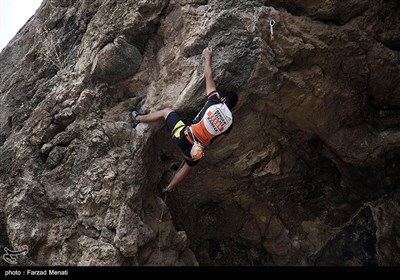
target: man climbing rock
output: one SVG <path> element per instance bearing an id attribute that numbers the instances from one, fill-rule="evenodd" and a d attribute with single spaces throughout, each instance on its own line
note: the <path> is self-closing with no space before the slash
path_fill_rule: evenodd
<path id="1" fill-rule="evenodd" d="M 167 108 L 144 115 L 139 114 L 137 111 L 132 111 L 131 116 L 134 129 L 138 123 L 146 123 L 166 120 L 168 130 L 171 134 L 172 138 L 183 153 L 185 162 L 177 172 L 170 183 L 162 192 L 171 192 L 189 173 L 192 167 L 198 164 L 198 162 L 204 155 L 204 150 L 208 145 L 218 143 L 231 131 L 233 119 L 231 110 L 236 104 L 238 100 L 237 94 L 233 92 L 228 92 L 221 97 L 216 88 L 215 83 L 212 77 L 212 71 L 211 64 L 212 52 L 209 48 L 205 48 L 202 53 L 205 60 L 204 69 L 206 84 L 207 101 L 201 110 L 194 119 L 192 125 L 186 125 L 178 114 L 171 109 Z"/>

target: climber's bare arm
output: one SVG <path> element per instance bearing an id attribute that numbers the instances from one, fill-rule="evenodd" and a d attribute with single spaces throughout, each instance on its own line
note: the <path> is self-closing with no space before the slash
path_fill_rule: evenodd
<path id="1" fill-rule="evenodd" d="M 204 72 L 206 83 L 206 91 L 207 97 L 211 97 L 209 96 L 207 96 L 211 93 L 216 93 L 216 88 L 215 83 L 212 76 L 212 69 L 211 65 L 212 57 L 212 52 L 208 47 L 203 50 L 203 56 L 205 60 L 204 65 Z"/>

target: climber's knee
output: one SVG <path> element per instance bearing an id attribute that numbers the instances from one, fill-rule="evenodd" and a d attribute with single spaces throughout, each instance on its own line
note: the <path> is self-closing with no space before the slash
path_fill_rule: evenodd
<path id="1" fill-rule="evenodd" d="M 166 108 L 162 110 L 164 119 L 167 119 L 168 115 L 172 112 L 174 111 L 170 108 Z"/>

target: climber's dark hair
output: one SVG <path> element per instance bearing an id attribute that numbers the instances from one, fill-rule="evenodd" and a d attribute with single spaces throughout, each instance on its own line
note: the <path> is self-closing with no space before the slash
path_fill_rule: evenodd
<path id="1" fill-rule="evenodd" d="M 227 91 L 222 97 L 225 97 L 225 103 L 229 109 L 233 109 L 236 104 L 237 104 L 238 100 L 238 96 L 235 92 L 231 91 Z"/>

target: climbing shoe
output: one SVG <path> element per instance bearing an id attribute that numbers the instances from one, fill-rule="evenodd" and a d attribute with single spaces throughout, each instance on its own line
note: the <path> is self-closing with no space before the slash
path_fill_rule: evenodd
<path id="1" fill-rule="evenodd" d="M 134 129 L 139 123 L 138 119 L 137 121 L 136 118 L 139 114 L 140 115 L 137 111 L 133 111 L 130 115 L 131 116 L 132 126 Z"/>
<path id="2" fill-rule="evenodd" d="M 168 193 L 173 191 L 174 190 L 169 191 L 168 188 L 164 188 L 162 191 L 162 194 Z"/>

